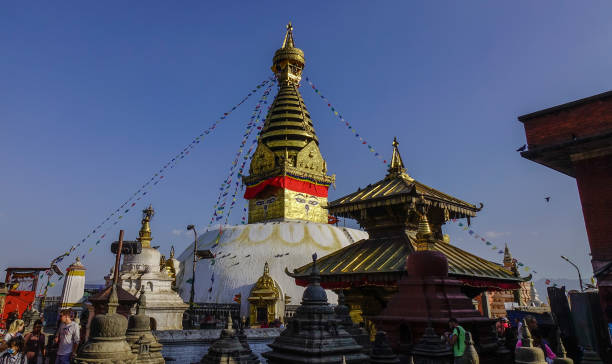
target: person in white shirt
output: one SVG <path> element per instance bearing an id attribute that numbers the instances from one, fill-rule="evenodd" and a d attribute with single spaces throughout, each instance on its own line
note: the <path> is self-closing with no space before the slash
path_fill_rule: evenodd
<path id="1" fill-rule="evenodd" d="M 72 321 L 72 310 L 66 309 L 61 311 L 61 323 L 58 329 L 55 341 L 59 344 L 56 359 L 56 364 L 70 364 L 72 358 L 76 355 L 79 342 L 80 342 L 80 329 L 78 324 Z"/>

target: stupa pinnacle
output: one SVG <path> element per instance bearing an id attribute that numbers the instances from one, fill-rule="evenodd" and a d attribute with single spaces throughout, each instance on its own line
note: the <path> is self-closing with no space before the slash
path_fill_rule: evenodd
<path id="1" fill-rule="evenodd" d="M 250 175 L 242 177 L 247 189 L 244 197 L 249 200 L 249 223 L 276 220 L 302 220 L 322 223 L 326 223 L 328 215 L 326 208 L 329 185 L 335 181 L 335 176 L 327 176 L 327 165 L 320 152 L 318 139 L 315 133 L 312 121 L 299 90 L 302 73 L 305 63 L 304 52 L 295 46 L 292 26 L 289 22 L 281 48 L 274 53 L 272 69 L 278 81 L 279 91 L 267 115 L 249 170 Z"/>

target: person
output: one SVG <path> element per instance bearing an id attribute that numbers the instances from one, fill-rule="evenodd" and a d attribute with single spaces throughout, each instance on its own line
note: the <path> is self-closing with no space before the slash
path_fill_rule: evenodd
<path id="1" fill-rule="evenodd" d="M 45 337 L 42 331 L 42 320 L 36 320 L 33 326 L 33 331 L 29 333 L 24 336 L 25 344 L 25 353 L 27 357 L 28 364 L 37 364 L 38 359 L 39 355 L 43 358 L 43 362 L 46 355 L 45 342 Z"/>
<path id="2" fill-rule="evenodd" d="M 451 345 L 453 349 L 454 362 L 455 364 L 464 363 L 463 356 L 466 348 L 465 341 L 465 329 L 459 325 L 457 319 L 453 318 L 449 318 L 449 325 L 451 332 L 448 338 L 449 345 Z"/>
<path id="3" fill-rule="evenodd" d="M 22 333 L 25 327 L 25 325 L 24 321 L 20 319 L 15 319 L 11 324 L 9 328 L 9 329 L 4 337 L 4 341 L 7 343 L 13 338 L 18 336 L 22 336 Z"/>
<path id="4" fill-rule="evenodd" d="M 532 330 L 530 328 L 530 332 L 533 340 L 533 346 L 541 349 L 544 353 L 546 362 L 549 364 L 552 364 L 556 356 L 549 346 L 545 339 L 544 340 L 539 330 L 537 327 Z M 522 340 L 517 340 L 516 348 L 522 347 Z M 529 321 L 528 324 L 529 327 Z"/>
<path id="5" fill-rule="evenodd" d="M 8 342 L 8 349 L 0 354 L 0 364 L 27 364 L 27 358 L 23 351 L 24 347 L 24 341 L 23 337 L 19 336 L 13 336 Z"/>
<path id="6" fill-rule="evenodd" d="M 69 364 L 76 354 L 80 338 L 80 332 L 79 325 L 75 322 L 72 321 L 72 310 L 68 309 L 65 309 L 60 312 L 61 325 L 59 326 L 57 335 L 55 339 L 59 346 L 57 351 L 56 364 Z"/>

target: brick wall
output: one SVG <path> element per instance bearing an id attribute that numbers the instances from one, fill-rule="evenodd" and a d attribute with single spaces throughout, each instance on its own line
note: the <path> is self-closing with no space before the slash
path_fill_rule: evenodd
<path id="1" fill-rule="evenodd" d="M 591 248 L 593 260 L 612 260 L 612 155 L 605 156 L 577 161 L 574 163 L 576 172 L 576 178 L 580 196 L 586 228 Z"/>
<path id="2" fill-rule="evenodd" d="M 519 118 L 524 124 L 527 142 L 531 150 L 538 147 L 566 142 L 572 140 L 572 135 L 581 138 L 612 131 L 612 96 L 598 100 L 595 100 L 584 104 L 527 119 Z"/>

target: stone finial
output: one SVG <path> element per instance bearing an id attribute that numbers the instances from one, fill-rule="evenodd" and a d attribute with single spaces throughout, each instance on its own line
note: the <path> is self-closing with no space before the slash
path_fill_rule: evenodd
<path id="1" fill-rule="evenodd" d="M 471 332 L 467 331 L 466 330 L 465 337 L 465 341 L 466 345 L 464 355 L 464 359 L 467 363 L 472 364 L 479 364 L 479 357 L 477 352 L 474 346 L 474 343 Z"/>
<path id="2" fill-rule="evenodd" d="M 382 331 L 377 331 L 374 343 L 370 356 L 370 364 L 399 364 L 400 362 L 398 358 L 394 353 L 387 340 L 386 332 Z"/>
<path id="3" fill-rule="evenodd" d="M 523 318 L 522 326 L 521 331 L 522 329 L 521 347 L 516 348 L 515 353 L 515 363 L 520 364 L 546 364 L 544 352 L 539 348 L 535 348 L 533 345 L 533 340 L 530 332 L 527 325 L 527 321 Z"/>
<path id="4" fill-rule="evenodd" d="M 561 331 L 559 327 L 558 326 L 556 331 L 557 351 L 557 356 L 558 357 L 553 360 L 553 364 L 573 364 L 573 360 L 571 358 L 567 358 L 566 355 L 566 351 L 563 342 L 561 338 Z"/>

